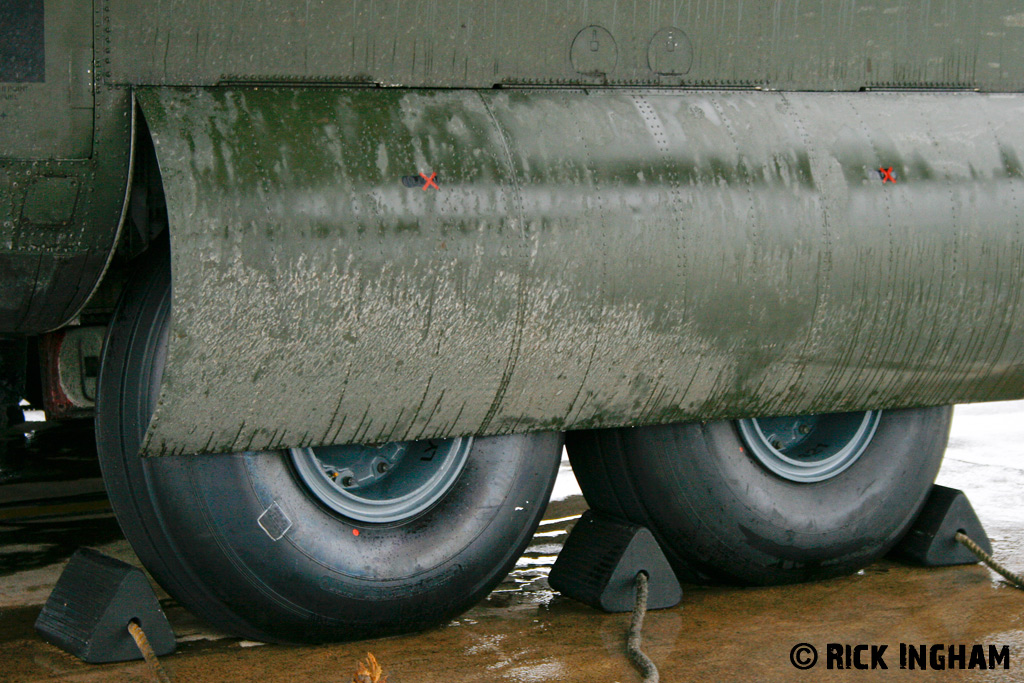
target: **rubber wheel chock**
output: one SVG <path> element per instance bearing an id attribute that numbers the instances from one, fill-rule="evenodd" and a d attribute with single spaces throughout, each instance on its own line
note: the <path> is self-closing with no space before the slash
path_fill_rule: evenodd
<path id="1" fill-rule="evenodd" d="M 89 548 L 81 548 L 73 554 L 35 623 L 35 629 L 44 640 L 89 663 L 103 663 L 142 659 L 142 655 L 128 629 L 129 621 L 138 621 L 158 657 L 175 651 L 175 637 L 167 619 L 145 574 L 139 569 Z"/>
<path id="2" fill-rule="evenodd" d="M 651 532 L 646 528 L 588 510 L 584 513 L 571 532 L 556 560 L 548 577 L 550 586 L 566 595 L 598 609 L 608 612 L 628 612 L 634 609 L 637 573 L 647 573 L 649 586 L 648 609 L 660 609 L 674 606 L 681 600 L 682 590 L 674 572 Z"/>
<path id="3" fill-rule="evenodd" d="M 992 546 L 982 525 L 966 496 L 962 491 L 937 485 L 933 485 L 922 511 L 903 538 L 889 553 L 889 557 L 931 567 L 972 564 L 978 561 L 975 555 L 957 541 L 955 537 L 958 531 L 962 531 L 988 553 L 992 554 Z"/>

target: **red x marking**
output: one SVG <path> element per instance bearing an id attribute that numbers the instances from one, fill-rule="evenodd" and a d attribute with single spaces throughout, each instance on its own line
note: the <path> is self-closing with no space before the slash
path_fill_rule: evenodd
<path id="1" fill-rule="evenodd" d="M 896 181 L 892 173 L 893 169 L 891 166 L 887 168 L 879 168 L 878 170 L 881 175 L 883 184 L 886 182 L 891 182 L 895 184 Z"/>
<path id="2" fill-rule="evenodd" d="M 425 191 L 432 186 L 439 191 L 439 187 L 435 181 L 436 172 L 431 173 L 429 177 L 424 173 L 421 172 L 420 175 L 425 181 L 423 188 L 424 192 Z"/>

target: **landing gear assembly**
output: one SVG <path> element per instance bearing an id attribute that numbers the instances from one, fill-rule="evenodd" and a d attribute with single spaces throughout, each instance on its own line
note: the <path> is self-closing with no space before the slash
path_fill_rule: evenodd
<path id="1" fill-rule="evenodd" d="M 322 447 L 215 455 L 139 457 L 139 448 L 155 403 L 168 337 L 170 313 L 170 267 L 165 249 L 145 255 L 111 323 L 103 361 L 97 413 L 98 450 L 110 498 L 126 535 L 144 564 L 174 597 L 214 625 L 245 637 L 276 641 L 318 641 L 369 637 L 424 628 L 452 617 L 486 595 L 508 572 L 536 530 L 554 481 L 562 439 L 555 433 Z M 951 415 L 949 408 L 923 409 L 680 424 L 569 433 L 567 445 L 573 468 L 591 508 L 651 528 L 681 579 L 758 584 L 786 583 L 844 574 L 879 558 L 900 538 L 922 505 L 941 462 Z"/>
<path id="2" fill-rule="evenodd" d="M 511 569 L 535 531 L 553 486 L 561 449 L 561 437 L 554 433 L 304 449 L 197 456 L 139 457 L 139 447 L 155 403 L 168 335 L 170 306 L 170 267 L 165 251 L 155 250 L 141 266 L 115 314 L 103 360 L 97 416 L 98 451 L 109 496 L 124 531 L 140 559 L 170 594 L 216 627 L 249 638 L 271 641 L 309 642 L 370 637 L 425 628 L 456 615 L 486 595 Z"/>
<path id="3" fill-rule="evenodd" d="M 681 579 L 758 585 L 790 583 L 850 573 L 884 555 L 902 536 L 924 503 L 943 457 L 952 411 L 949 407 L 681 424 L 569 433 L 566 448 L 584 494 L 591 508 L 647 527 L 655 534 Z"/>

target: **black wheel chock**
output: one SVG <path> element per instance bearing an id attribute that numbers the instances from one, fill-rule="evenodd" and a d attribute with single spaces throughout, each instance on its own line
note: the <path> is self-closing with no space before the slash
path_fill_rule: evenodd
<path id="1" fill-rule="evenodd" d="M 549 574 L 549 584 L 561 593 L 606 612 L 631 612 L 634 607 L 636 592 L 636 578 L 639 573 L 647 574 L 649 588 L 648 609 L 660 609 L 674 606 L 681 600 L 682 590 L 673 570 L 649 529 L 588 510 L 582 516 L 569 535 Z"/>
<path id="2" fill-rule="evenodd" d="M 106 663 L 142 659 L 143 655 L 129 630 L 129 623 L 134 622 L 141 626 L 157 656 L 169 654 L 175 650 L 175 637 L 167 619 L 145 574 L 139 569 L 89 548 L 81 548 L 73 555 L 44 606 L 35 624 L 35 629 L 44 640 L 89 663 Z"/>
<path id="3" fill-rule="evenodd" d="M 934 484 L 925 504 L 917 518 L 900 542 L 889 552 L 889 557 L 929 567 L 947 566 L 976 563 L 979 559 L 956 539 L 957 532 L 962 532 L 991 556 L 992 546 L 982 525 L 965 494 L 959 490 Z"/>

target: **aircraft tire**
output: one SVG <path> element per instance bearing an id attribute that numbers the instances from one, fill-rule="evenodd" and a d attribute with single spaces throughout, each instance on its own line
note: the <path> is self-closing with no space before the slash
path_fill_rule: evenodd
<path id="1" fill-rule="evenodd" d="M 573 432 L 565 438 L 572 467 L 590 507 L 650 528 L 658 539 L 682 581 L 756 585 L 785 584 L 849 574 L 882 556 L 901 538 L 922 507 L 939 468 L 946 445 L 952 412 L 950 406 L 879 412 L 867 440 L 852 462 L 841 463 L 842 469 L 816 481 L 801 481 L 781 475 L 757 457 L 738 420 Z M 862 419 L 870 413 L 803 417 Z"/>
<path id="2" fill-rule="evenodd" d="M 156 399 L 166 346 L 170 306 L 170 267 L 166 249 L 149 256 L 127 287 L 110 329 L 102 362 L 97 411 L 97 443 L 105 484 L 122 529 L 143 564 L 174 599 L 219 629 L 245 638 L 278 642 L 318 642 L 373 637 L 417 630 L 447 621 L 487 595 L 514 566 L 539 523 L 557 473 L 562 437 L 555 433 L 475 438 L 454 483 L 430 508 L 404 519 L 378 524 L 353 522 L 325 506 L 305 485 L 285 452 L 259 452 L 201 456 L 168 455 L 142 458 L 137 454 Z"/>

